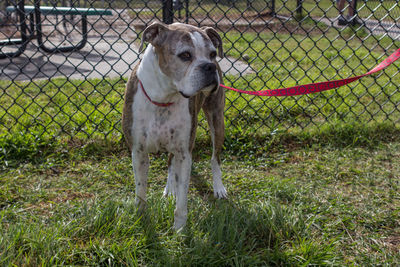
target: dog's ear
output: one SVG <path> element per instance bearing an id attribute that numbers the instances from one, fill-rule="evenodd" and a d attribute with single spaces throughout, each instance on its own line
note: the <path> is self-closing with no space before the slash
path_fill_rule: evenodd
<path id="1" fill-rule="evenodd" d="M 161 45 L 165 38 L 166 37 L 165 32 L 169 30 L 167 25 L 163 23 L 159 22 L 155 22 L 149 26 L 143 31 L 142 36 L 141 43 L 139 48 L 139 52 L 142 52 L 144 45 L 145 42 L 149 42 L 154 45 L 157 46 Z"/>
<path id="2" fill-rule="evenodd" d="M 203 27 L 202 30 L 204 30 L 218 51 L 218 56 L 221 58 L 223 58 L 223 53 L 222 40 L 216 30 L 210 27 Z"/>

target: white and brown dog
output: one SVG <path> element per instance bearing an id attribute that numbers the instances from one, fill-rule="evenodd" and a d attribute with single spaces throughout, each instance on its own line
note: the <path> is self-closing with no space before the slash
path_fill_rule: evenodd
<path id="1" fill-rule="evenodd" d="M 219 157 L 224 139 L 224 113 L 225 96 L 224 89 L 218 86 L 222 81 L 221 72 L 216 60 L 216 55 L 223 56 L 221 38 L 215 30 L 209 27 L 201 28 L 179 23 L 168 25 L 156 22 L 144 30 L 139 52 L 146 41 L 150 43 L 145 51 L 143 58 L 133 71 L 127 85 L 125 96 L 122 121 L 123 131 L 128 145 L 131 150 L 136 186 L 136 202 L 140 211 L 146 206 L 147 179 L 149 164 L 148 153 L 163 151 L 169 152 L 167 184 L 164 191 L 164 195 L 176 195 L 176 203 L 174 227 L 177 231 L 183 227 L 187 219 L 187 198 L 192 162 L 192 152 L 194 145 L 199 112 L 202 107 L 206 116 L 210 129 L 213 146 L 213 151 L 211 161 L 214 195 L 219 198 L 225 198 L 227 193 L 221 179 L 220 161 Z"/>

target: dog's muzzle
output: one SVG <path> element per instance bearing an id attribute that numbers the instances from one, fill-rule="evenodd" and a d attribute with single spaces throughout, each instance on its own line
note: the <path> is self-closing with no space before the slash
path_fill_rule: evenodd
<path id="1" fill-rule="evenodd" d="M 205 88 L 215 85 L 210 91 L 215 91 L 218 86 L 219 79 L 218 81 L 217 67 L 215 63 L 205 63 L 199 66 L 203 74 L 203 81 L 202 79 L 203 88 Z"/>
<path id="2" fill-rule="evenodd" d="M 216 73 L 216 64 L 214 63 L 205 63 L 200 66 L 200 67 L 203 71 L 206 75 L 207 74 L 211 75 Z"/>
<path id="3" fill-rule="evenodd" d="M 207 93 L 212 93 L 218 89 L 219 85 L 219 77 L 217 71 L 217 65 L 211 62 L 207 62 L 197 66 L 195 71 L 196 75 L 192 79 L 192 83 L 190 87 L 178 92 L 185 98 L 189 98 L 201 92 Z"/>

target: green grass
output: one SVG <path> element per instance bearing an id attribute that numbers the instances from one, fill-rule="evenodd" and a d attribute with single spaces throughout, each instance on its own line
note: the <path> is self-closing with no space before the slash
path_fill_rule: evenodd
<path id="1" fill-rule="evenodd" d="M 204 16 L 216 18 L 217 22 L 223 14 L 231 18 L 238 18 L 241 13 L 245 17 L 254 15 L 254 11 L 260 13 L 266 13 L 271 11 L 271 1 L 256 0 L 250 1 L 221 1 L 217 4 L 213 1 L 189 1 L 189 8 L 190 16 L 200 20 Z M 113 1 L 105 4 L 101 1 L 92 1 L 91 6 L 98 8 L 128 9 L 130 14 L 133 19 L 146 20 L 155 16 L 162 19 L 162 5 L 157 1 Z M 374 0 L 370 1 L 358 1 L 358 14 L 361 18 L 396 22 L 400 16 L 400 8 L 395 0 L 386 0 L 382 2 Z M 334 18 L 338 16 L 339 12 L 335 1 L 327 0 L 321 0 L 317 1 L 309 0 L 304 0 L 302 5 L 303 9 L 303 16 L 307 15 L 311 17 L 323 17 Z M 280 15 L 295 16 L 297 1 L 279 0 L 275 4 L 275 12 Z M 185 14 L 184 8 L 181 12 L 184 18 Z M 175 17 L 178 17 L 178 11 L 175 11 Z M 347 14 L 347 8 L 344 13 Z"/>
<path id="2" fill-rule="evenodd" d="M 237 18 L 241 13 L 245 17 L 254 15 L 254 11 L 260 13 L 266 13 L 271 11 L 271 1 L 252 0 L 254 1 L 221 1 L 217 4 L 213 1 L 203 1 L 200 3 L 197 1 L 190 1 L 189 6 L 190 16 L 198 18 L 202 16 L 213 17 L 220 19 L 221 14 L 225 14 L 230 18 Z M 362 18 L 366 19 L 381 20 L 396 22 L 400 16 L 400 8 L 396 0 L 389 0 L 381 1 L 373 0 L 371 1 L 358 1 L 357 5 L 358 15 Z M 326 0 L 312 1 L 314 0 L 302 0 L 303 16 L 316 17 L 336 18 L 339 14 L 337 7 L 336 1 Z M 155 1 L 148 1 L 145 6 L 142 2 L 131 2 L 128 6 L 133 9 L 151 8 L 152 12 L 144 10 L 138 12 L 132 12 L 133 17 L 142 16 L 142 17 L 151 16 L 156 12 L 158 17 L 161 17 L 161 5 Z M 297 1 L 279 0 L 275 2 L 275 12 L 279 15 L 296 16 Z M 117 3 L 116 7 L 122 8 L 127 7 L 125 2 Z M 349 7 L 345 7 L 344 13 L 347 14 Z M 181 16 L 185 16 L 185 11 L 183 8 Z M 177 10 L 174 16 L 178 16 Z"/>
<path id="3" fill-rule="evenodd" d="M 371 19 L 380 21 L 382 20 L 394 22 L 398 21 L 400 14 L 400 8 L 397 1 L 393 0 L 386 0 L 382 2 L 373 0 L 371 1 L 358 1 L 357 8 L 359 17 L 366 19 Z M 315 1 L 309 0 L 304 0 L 302 5 L 303 11 L 303 16 L 336 18 L 339 14 L 337 7 L 336 1 L 326 0 Z M 282 15 L 292 16 L 296 15 L 296 1 L 290 1 L 280 0 L 276 2 L 276 13 Z M 344 9 L 344 14 L 348 15 L 348 7 Z"/>
<path id="4" fill-rule="evenodd" d="M 227 55 L 237 58 L 241 58 L 243 54 L 248 54 L 249 62 L 255 73 L 240 77 L 226 75 L 226 83 L 237 88 L 257 90 L 266 89 L 272 89 L 345 78 L 363 74 L 371 69 L 386 57 L 383 49 L 387 49 L 386 56 L 393 52 L 398 44 L 388 39 L 364 36 L 362 32 L 349 32 L 340 33 L 329 32 L 324 36 L 303 37 L 303 35 L 273 34 L 263 33 L 257 34 L 251 33 L 239 34 L 231 33 L 227 34 L 224 49 Z M 361 81 L 327 92 L 302 96 L 282 98 L 268 98 L 240 95 L 234 92 L 226 93 L 229 100 L 227 107 L 228 113 L 227 124 L 247 130 L 255 129 L 263 135 L 273 130 L 301 128 L 311 126 L 319 127 L 326 122 L 366 122 L 373 121 L 380 122 L 391 121 L 398 125 L 399 112 L 398 105 L 400 98 L 400 93 L 397 85 L 400 81 L 400 77 L 397 73 L 397 63 L 373 77 L 365 77 Z"/>
<path id="5" fill-rule="evenodd" d="M 99 265 L 225 266 L 238 265 L 246 266 L 271 265 L 333 265 L 356 264 L 362 265 L 393 264 L 399 261 L 400 209 L 400 166 L 398 161 L 400 145 L 399 130 L 382 125 L 376 128 L 359 126 L 354 128 L 327 127 L 314 134 L 279 134 L 276 139 L 264 140 L 263 145 L 248 137 L 237 142 L 227 140 L 223 163 L 224 180 L 229 192 L 229 200 L 216 200 L 212 197 L 211 174 L 208 167 L 210 156 L 208 139 L 200 134 L 198 148 L 195 152 L 190 190 L 188 226 L 182 234 L 172 232 L 174 201 L 160 196 L 167 176 L 166 155 L 153 155 L 150 173 L 149 208 L 143 218 L 138 215 L 134 203 L 134 184 L 129 155 L 122 146 L 104 143 L 82 146 L 67 143 L 59 152 L 48 155 L 40 162 L 26 161 L 17 167 L 8 168 L 0 172 L 0 265 Z"/>
<path id="6" fill-rule="evenodd" d="M 134 183 L 129 156 L 120 134 L 120 115 L 125 79 L 92 79 L 84 81 L 60 78 L 33 82 L 0 81 L 0 261 L 0 265 L 32 266 L 77 265 L 223 266 L 308 265 L 394 265 L 400 261 L 400 181 L 399 151 L 400 147 L 398 67 L 396 63 L 382 73 L 334 91 L 314 95 L 283 98 L 260 98 L 228 93 L 225 117 L 227 127 L 223 165 L 224 181 L 230 195 L 229 200 L 215 200 L 212 195 L 211 173 L 209 169 L 210 143 L 206 130 L 199 129 L 190 189 L 188 226 L 182 234 L 172 232 L 174 201 L 161 196 L 167 174 L 166 155 L 153 155 L 150 175 L 149 208 L 143 217 L 138 216 L 134 203 Z M 257 72 L 242 77 L 226 76 L 225 82 L 240 88 L 274 88 L 347 77 L 364 73 L 393 51 L 398 44 L 387 38 L 371 37 L 360 31 L 349 30 L 342 32 L 329 32 L 322 36 L 313 33 L 308 36 L 270 33 L 227 33 L 223 35 L 225 52 L 229 57 L 239 58 L 248 53 L 250 66 Z"/>

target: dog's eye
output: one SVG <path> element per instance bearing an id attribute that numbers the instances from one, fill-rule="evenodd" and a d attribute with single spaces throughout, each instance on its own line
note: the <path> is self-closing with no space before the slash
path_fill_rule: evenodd
<path id="1" fill-rule="evenodd" d="M 192 56 L 190 52 L 182 52 L 184 53 L 180 53 L 178 56 L 181 60 L 186 61 L 190 61 L 192 57 Z"/>
<path id="2" fill-rule="evenodd" d="M 210 58 L 212 59 L 216 58 L 217 54 L 216 51 L 214 51 L 210 53 Z"/>

